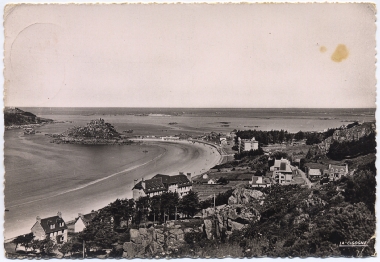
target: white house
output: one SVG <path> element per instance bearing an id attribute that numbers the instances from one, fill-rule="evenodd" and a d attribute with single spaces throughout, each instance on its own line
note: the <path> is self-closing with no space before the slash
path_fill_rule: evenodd
<path id="1" fill-rule="evenodd" d="M 238 139 L 238 146 L 241 152 L 242 151 L 247 151 L 254 150 L 258 150 L 259 145 L 258 141 L 255 140 L 255 137 L 254 137 L 251 139 L 240 139 L 240 136 Z"/>
<path id="2" fill-rule="evenodd" d="M 91 213 L 83 215 L 84 214 L 79 213 L 77 218 L 75 220 L 74 227 L 74 231 L 75 233 L 82 232 L 89 224 L 94 218 L 97 214 L 97 212 L 91 212 Z"/>
<path id="3" fill-rule="evenodd" d="M 215 179 L 211 178 L 212 179 L 208 180 L 207 184 L 217 184 L 217 181 Z"/>
<path id="4" fill-rule="evenodd" d="M 272 177 L 280 184 L 286 184 L 291 182 L 293 178 L 293 171 L 291 168 L 291 166 L 289 160 L 281 158 L 280 160 L 275 159 L 275 161 L 274 165 L 270 167 L 270 171 L 273 171 L 273 175 Z"/>

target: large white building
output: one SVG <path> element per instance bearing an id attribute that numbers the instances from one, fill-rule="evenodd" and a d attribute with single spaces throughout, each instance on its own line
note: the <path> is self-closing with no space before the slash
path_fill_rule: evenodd
<path id="1" fill-rule="evenodd" d="M 276 180 L 279 184 L 286 184 L 290 183 L 293 179 L 293 171 L 290 164 L 290 161 L 282 158 L 282 159 L 279 160 L 275 159 L 274 165 L 270 167 L 270 171 L 273 171 L 273 175 L 272 178 Z"/>
<path id="2" fill-rule="evenodd" d="M 182 196 L 187 195 L 192 188 L 191 173 L 187 173 L 185 176 L 181 171 L 179 175 L 171 176 L 160 174 L 155 175 L 152 179 L 146 180 L 142 179 L 142 180 L 134 185 L 133 190 L 133 197 L 136 201 L 141 197 L 147 196 L 152 197 L 157 195 L 161 195 L 162 193 L 171 192 L 177 192 L 179 195 L 179 197 L 184 197 Z"/>
<path id="3" fill-rule="evenodd" d="M 254 137 L 251 139 L 241 139 L 239 136 L 238 141 L 238 146 L 241 152 L 243 151 L 258 150 L 259 146 L 259 142 L 255 140 L 255 137 Z"/>

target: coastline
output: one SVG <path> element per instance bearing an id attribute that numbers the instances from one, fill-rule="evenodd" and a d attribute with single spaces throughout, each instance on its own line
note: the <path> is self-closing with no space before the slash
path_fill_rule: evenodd
<path id="1" fill-rule="evenodd" d="M 147 161 L 138 161 L 134 164 L 124 169 L 87 183 L 73 188 L 68 188 L 59 192 L 47 193 L 44 197 L 34 198 L 10 205 L 6 205 L 6 208 L 12 207 L 5 215 L 5 227 L 4 235 L 6 239 L 16 236 L 20 234 L 28 233 L 30 228 L 33 224 L 37 215 L 44 217 L 54 215 L 58 210 L 62 212 L 64 219 L 68 221 L 74 219 L 78 213 L 86 213 L 103 207 L 118 198 L 132 198 L 133 179 L 148 179 L 158 173 L 162 173 L 170 175 L 174 175 L 181 171 L 190 172 L 195 176 L 206 171 L 220 161 L 220 156 L 214 147 L 197 144 L 193 144 L 186 141 L 174 142 L 150 141 L 149 145 L 160 148 L 160 154 L 154 158 Z M 12 225 L 14 220 L 18 220 L 18 226 Z"/>

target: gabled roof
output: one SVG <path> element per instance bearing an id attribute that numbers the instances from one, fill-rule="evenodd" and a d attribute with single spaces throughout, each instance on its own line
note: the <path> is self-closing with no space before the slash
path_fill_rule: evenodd
<path id="1" fill-rule="evenodd" d="M 179 188 L 180 187 L 190 186 L 193 184 L 189 180 L 186 175 L 180 175 L 170 176 L 161 174 L 157 174 L 151 179 L 145 180 L 145 187 L 144 192 L 149 193 L 161 191 L 167 191 L 169 186 L 175 184 L 177 184 Z M 132 188 L 135 189 L 143 190 L 142 181 L 140 181 Z"/>
<path id="2" fill-rule="evenodd" d="M 94 219 L 97 214 L 97 212 L 93 212 L 86 214 L 78 217 L 75 222 L 81 218 L 82 220 L 86 226 Z"/>
<path id="3" fill-rule="evenodd" d="M 40 223 L 45 232 L 45 233 L 49 233 L 54 232 L 65 229 L 67 229 L 67 225 L 66 224 L 62 218 L 58 216 L 55 216 L 46 218 L 40 220 Z M 55 226 L 51 230 L 50 226 L 53 225 Z M 63 226 L 60 226 L 60 223 L 63 223 Z"/>
<path id="4" fill-rule="evenodd" d="M 145 181 L 146 185 L 145 188 L 145 192 L 150 193 L 154 192 L 163 191 L 167 190 L 167 186 L 165 186 L 163 182 L 161 177 L 157 177 L 159 178 L 154 178 Z"/>

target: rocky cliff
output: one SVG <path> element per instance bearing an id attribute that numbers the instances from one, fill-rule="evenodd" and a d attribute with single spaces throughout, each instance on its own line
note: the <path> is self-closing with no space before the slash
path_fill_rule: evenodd
<path id="1" fill-rule="evenodd" d="M 334 134 L 323 141 L 319 144 L 312 146 L 309 150 L 307 157 L 309 159 L 315 159 L 326 155 L 329 151 L 331 145 L 335 142 L 341 143 L 346 142 L 358 141 L 362 138 L 367 137 L 372 134 L 376 132 L 376 127 L 374 122 L 367 122 L 360 125 L 355 126 L 347 129 L 337 130 L 333 133 Z"/>

